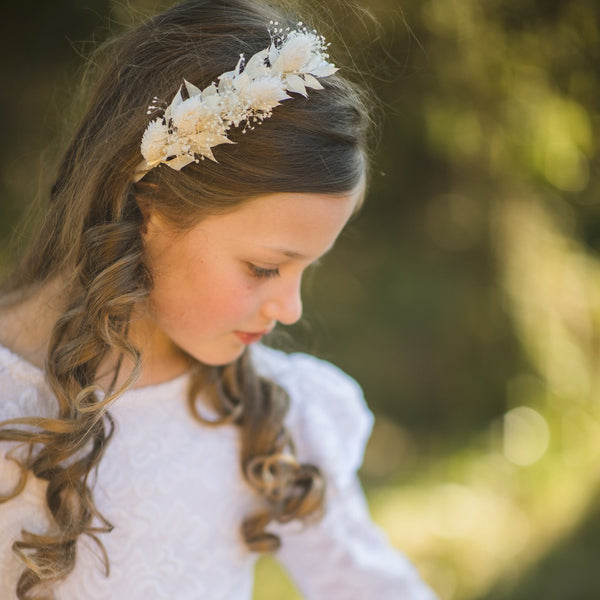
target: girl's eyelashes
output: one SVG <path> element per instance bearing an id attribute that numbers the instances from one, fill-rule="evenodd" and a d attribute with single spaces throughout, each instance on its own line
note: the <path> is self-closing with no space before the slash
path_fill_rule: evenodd
<path id="1" fill-rule="evenodd" d="M 267 278 L 276 277 L 280 275 L 279 269 L 275 268 L 269 269 L 260 267 L 252 263 L 247 263 L 250 270 L 252 276 L 258 278 Z"/>
<path id="2" fill-rule="evenodd" d="M 247 265 L 250 271 L 251 276 L 255 278 L 268 279 L 266 278 L 280 277 L 280 271 L 279 267 L 267 268 L 259 266 L 251 262 L 246 262 Z M 321 265 L 321 259 L 318 259 L 309 264 L 308 267 L 312 270 L 317 267 Z"/>

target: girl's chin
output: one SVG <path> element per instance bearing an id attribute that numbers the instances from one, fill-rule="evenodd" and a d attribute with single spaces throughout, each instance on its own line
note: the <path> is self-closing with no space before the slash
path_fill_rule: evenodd
<path id="1" fill-rule="evenodd" d="M 220 347 L 200 349 L 194 352 L 190 352 L 189 355 L 198 361 L 209 366 L 225 366 L 234 362 L 242 355 L 247 346 L 242 343 L 237 338 L 234 344 L 226 344 Z"/>

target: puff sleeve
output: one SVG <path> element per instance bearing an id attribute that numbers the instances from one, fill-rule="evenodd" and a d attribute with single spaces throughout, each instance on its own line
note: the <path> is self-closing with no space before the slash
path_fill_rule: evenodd
<path id="1" fill-rule="evenodd" d="M 358 600 L 374 598 L 381 600 L 435 600 L 435 595 L 420 578 L 416 570 L 404 556 L 390 545 L 382 531 L 372 522 L 357 473 L 373 423 L 373 416 L 366 406 L 361 389 L 355 381 L 331 364 L 308 355 L 298 353 L 289 355 L 262 348 L 255 360 L 260 371 L 284 387 L 291 397 L 291 405 L 286 424 L 294 439 L 299 460 L 317 465 L 327 477 L 326 512 L 321 522 L 304 526 L 294 522 L 269 528 L 282 537 L 282 546 L 275 556 L 289 573 L 306 600 Z M 265 362 L 265 353 L 271 356 Z"/>

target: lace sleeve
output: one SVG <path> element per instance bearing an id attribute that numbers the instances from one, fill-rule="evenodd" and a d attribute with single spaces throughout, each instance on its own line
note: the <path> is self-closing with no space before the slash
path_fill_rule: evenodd
<path id="1" fill-rule="evenodd" d="M 271 528 L 282 537 L 282 546 L 276 555 L 307 600 L 360 600 L 370 598 L 381 600 L 435 600 L 435 595 L 423 582 L 407 558 L 390 545 L 385 535 L 371 520 L 363 491 L 356 473 L 360 465 L 373 422 L 373 416 L 366 406 L 361 389 L 356 382 L 334 366 L 304 354 L 286 355 L 286 366 L 281 363 L 268 374 L 288 390 L 292 401 L 287 425 L 294 439 L 299 459 L 304 462 L 312 462 L 321 468 L 327 479 L 326 513 L 320 523 L 303 526 L 293 522 Z"/>

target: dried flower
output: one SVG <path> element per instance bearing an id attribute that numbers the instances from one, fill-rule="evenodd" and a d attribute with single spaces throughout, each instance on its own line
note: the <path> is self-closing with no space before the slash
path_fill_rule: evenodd
<path id="1" fill-rule="evenodd" d="M 256 124 L 271 116 L 272 110 L 282 102 L 291 98 L 289 91 L 307 96 L 306 88 L 323 89 L 317 78 L 330 76 L 338 70 L 328 60 L 327 45 L 323 37 L 299 23 L 296 29 L 283 29 L 273 22 L 268 26 L 272 42 L 269 47 L 253 55 L 248 61 L 241 55 L 234 70 L 223 73 L 218 79 L 203 90 L 185 80 L 175 96 L 159 117 L 154 118 L 148 125 L 143 135 L 140 149 L 144 159 L 136 170 L 134 181 L 140 180 L 148 171 L 162 163 L 176 170 L 204 158 L 215 160 L 211 149 L 218 144 L 231 143 L 226 133 L 233 126 Z M 148 114 L 156 115 L 159 110 L 156 97 L 148 110 Z"/>

